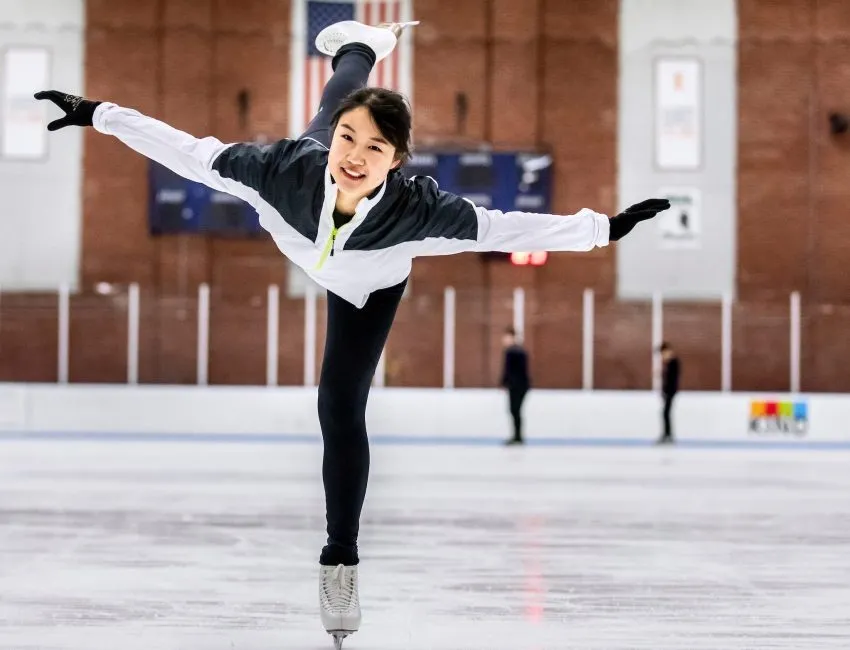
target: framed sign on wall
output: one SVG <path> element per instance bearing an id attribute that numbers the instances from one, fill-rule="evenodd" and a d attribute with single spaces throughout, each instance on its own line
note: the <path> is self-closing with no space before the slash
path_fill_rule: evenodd
<path id="1" fill-rule="evenodd" d="M 655 60 L 655 167 L 663 171 L 684 171 L 701 169 L 702 163 L 702 65 L 699 59 L 692 57 L 660 57 Z"/>

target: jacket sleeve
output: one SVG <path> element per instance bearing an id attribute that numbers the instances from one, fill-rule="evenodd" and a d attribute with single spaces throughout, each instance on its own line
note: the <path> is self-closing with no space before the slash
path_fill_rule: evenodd
<path id="1" fill-rule="evenodd" d="M 93 127 L 101 133 L 112 135 L 137 152 L 157 162 L 183 177 L 206 185 L 214 189 L 234 195 L 256 206 L 257 197 L 273 163 L 281 161 L 275 150 L 292 142 L 287 141 L 264 147 L 252 144 L 225 144 L 213 137 L 199 139 L 153 118 L 148 117 L 135 110 L 121 107 L 111 103 L 102 103 L 94 112 Z"/>
<path id="2" fill-rule="evenodd" d="M 526 252 L 539 251 L 589 251 L 596 247 L 606 246 L 609 242 L 609 220 L 607 216 L 585 208 L 574 214 L 565 216 L 514 211 L 506 212 L 475 206 L 478 225 L 478 231 L 474 251 Z"/>
<path id="3" fill-rule="evenodd" d="M 536 251 L 587 251 L 609 244 L 609 220 L 607 216 L 585 208 L 575 214 L 566 216 L 515 211 L 504 212 L 477 206 L 467 199 L 451 193 L 438 190 L 434 181 L 430 179 L 431 186 L 421 186 L 419 206 L 425 216 L 419 220 L 420 226 L 418 255 L 437 255 L 471 251 L 531 252 Z"/>

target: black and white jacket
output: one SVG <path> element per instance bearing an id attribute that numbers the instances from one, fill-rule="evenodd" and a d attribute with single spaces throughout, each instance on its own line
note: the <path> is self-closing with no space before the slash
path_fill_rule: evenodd
<path id="1" fill-rule="evenodd" d="M 586 209 L 570 216 L 497 211 L 478 207 L 462 197 L 439 190 L 435 181 L 427 176 L 409 179 L 394 171 L 373 196 L 361 200 L 352 221 L 336 229 L 333 217 L 337 190 L 328 168 L 328 149 L 312 139 L 282 140 L 272 145 L 225 144 L 212 137 L 198 139 L 136 111 L 105 102 L 96 109 L 93 122 L 97 131 L 115 136 L 131 148 L 184 177 L 241 198 L 257 209 L 261 226 L 268 231 L 280 250 L 321 286 L 361 308 L 371 292 L 400 283 L 410 274 L 413 257 L 476 251 L 586 251 L 609 243 L 609 217 Z"/>

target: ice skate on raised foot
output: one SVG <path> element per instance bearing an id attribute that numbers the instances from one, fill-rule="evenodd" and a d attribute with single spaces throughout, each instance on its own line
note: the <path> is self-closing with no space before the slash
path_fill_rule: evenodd
<path id="1" fill-rule="evenodd" d="M 335 650 L 341 650 L 343 641 L 349 635 L 359 630 L 361 619 L 361 612 L 359 603 L 358 580 L 358 566 L 346 566 L 341 564 L 336 566 L 320 566 L 319 595 L 321 619 L 325 630 L 333 637 Z"/>
<path id="2" fill-rule="evenodd" d="M 415 21 L 399 23 L 383 23 L 377 27 L 350 20 L 332 24 L 320 31 L 316 38 L 315 43 L 316 48 L 324 54 L 333 57 L 341 47 L 347 44 L 356 42 L 365 44 L 375 52 L 377 62 L 387 57 L 395 47 L 398 39 L 406 28 L 419 24 L 419 21 Z"/>

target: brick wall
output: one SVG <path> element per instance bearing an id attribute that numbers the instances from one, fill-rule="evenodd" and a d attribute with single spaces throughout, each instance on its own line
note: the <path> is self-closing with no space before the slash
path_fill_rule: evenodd
<path id="1" fill-rule="evenodd" d="M 751 328 L 742 350 L 743 358 L 759 359 L 750 375 L 760 366 L 788 367 L 787 293 L 801 291 L 804 312 L 802 377 L 804 386 L 814 390 L 846 390 L 849 386 L 846 369 L 850 360 L 846 311 L 842 306 L 850 297 L 846 263 L 850 249 L 850 185 L 847 180 L 850 169 L 850 137 L 836 138 L 829 133 L 827 114 L 834 109 L 850 112 L 850 4 L 840 0 L 738 0 L 740 38 L 739 49 L 738 198 L 738 287 L 742 300 L 780 303 L 768 317 L 769 307 Z M 778 383 L 765 376 L 765 385 Z M 775 323 L 781 313 L 784 324 Z M 756 383 L 753 375 L 746 383 Z"/>
<path id="2" fill-rule="evenodd" d="M 850 385 L 843 370 L 850 358 L 845 325 L 850 325 L 843 263 L 850 251 L 849 185 L 850 137 L 836 139 L 827 132 L 827 112 L 850 108 L 850 6 L 840 0 L 740 0 L 739 100 L 738 281 L 741 303 L 735 308 L 735 389 L 785 389 L 788 375 L 788 292 L 799 289 L 805 298 L 803 388 L 841 390 Z M 415 31 L 415 139 L 420 144 L 490 141 L 503 146 L 547 145 L 555 154 L 555 211 L 568 213 L 587 206 L 609 214 L 616 204 L 617 0 L 415 0 L 416 17 L 424 22 Z M 265 292 L 269 282 L 285 286 L 286 262 L 270 242 L 178 237 L 150 238 L 147 234 L 146 161 L 116 141 L 90 130 L 85 140 L 82 281 L 87 293 L 97 281 L 143 284 L 141 381 L 194 382 L 196 291 L 202 281 L 213 285 L 210 378 L 213 383 L 260 383 L 264 380 Z M 201 137 L 212 133 L 224 141 L 287 133 L 289 0 L 88 0 L 87 94 L 133 107 Z M 614 302 L 615 250 L 611 247 L 586 254 L 554 254 L 544 268 L 531 270 L 484 264 L 474 255 L 419 259 L 387 350 L 390 382 L 397 385 L 439 385 L 441 376 L 443 286 L 458 288 L 458 385 L 489 385 L 497 378 L 500 331 L 511 319 L 511 291 L 517 285 L 527 289 L 527 338 L 537 385 L 578 387 L 581 382 L 581 291 L 588 286 L 597 292 L 596 383 L 604 388 L 649 388 L 650 306 Z M 55 303 L 48 297 L 17 297 L 0 305 L 0 379 L 55 379 Z M 78 297 L 72 316 L 72 380 L 121 381 L 124 372 L 125 298 L 89 296 Z M 720 311 L 717 305 L 681 305 L 665 311 L 665 334 L 679 346 L 685 360 L 684 387 L 712 389 L 720 387 Z M 297 384 L 303 374 L 303 304 L 281 299 L 280 381 Z M 246 122 L 240 123 L 236 95 L 246 89 L 253 100 Z M 454 114 L 458 93 L 466 95 L 469 111 L 462 125 Z"/>

